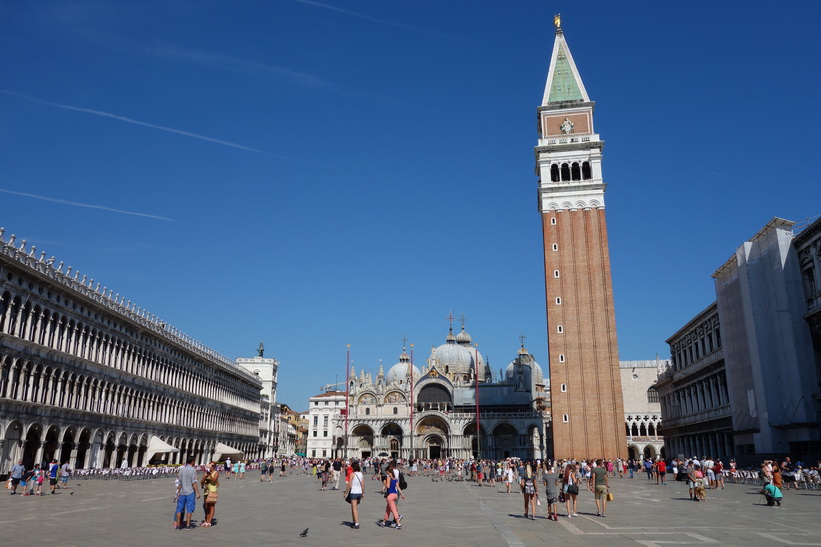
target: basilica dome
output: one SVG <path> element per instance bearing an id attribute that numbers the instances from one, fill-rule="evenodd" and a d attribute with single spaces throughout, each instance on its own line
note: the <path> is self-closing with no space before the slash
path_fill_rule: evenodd
<path id="1" fill-rule="evenodd" d="M 403 353 L 400 355 L 399 362 L 392 366 L 388 372 L 386 378 L 387 384 L 396 383 L 404 383 L 409 376 L 411 364 L 410 357 L 403 348 Z M 415 381 L 421 377 L 421 372 L 417 367 L 413 366 L 413 370 L 412 374 Z"/>
<path id="2" fill-rule="evenodd" d="M 515 371 L 517 363 L 528 366 L 531 368 L 533 379 L 535 384 L 540 385 L 544 384 L 544 377 L 542 369 L 533 356 L 522 346 L 518 352 L 517 358 L 508 365 L 505 372 L 505 379 L 508 381 L 514 381 Z"/>
<path id="3" fill-rule="evenodd" d="M 464 347 L 456 343 L 456 338 L 453 334 L 451 329 L 446 338 L 446 343 L 435 348 L 432 352 L 430 358 L 432 362 L 435 362 L 437 369 L 441 372 L 446 374 L 469 375 L 472 360 L 469 351 Z"/>

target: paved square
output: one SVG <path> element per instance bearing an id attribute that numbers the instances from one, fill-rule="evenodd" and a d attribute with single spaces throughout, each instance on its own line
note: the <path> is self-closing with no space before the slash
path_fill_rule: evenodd
<path id="1" fill-rule="evenodd" d="M 360 510 L 361 530 L 349 529 L 350 511 L 340 491 L 320 491 L 316 479 L 300 473 L 262 483 L 254 471 L 243 480 L 222 480 L 216 527 L 182 531 L 173 530 L 173 479 L 123 481 L 71 480 L 71 489 L 40 497 L 0 494 L 0 519 L 6 544 L 13 545 L 193 545 L 290 545 L 323 546 L 345 543 L 364 545 L 477 545 L 488 546 L 561 544 L 580 545 L 821 545 L 821 491 L 787 491 L 781 508 L 765 507 L 756 485 L 728 484 L 725 490 L 709 491 L 707 503 L 690 502 L 684 483 L 655 486 L 642 477 L 610 480 L 616 499 L 608 505 L 607 519 L 596 517 L 592 493 L 583 490 L 579 498 L 579 517 L 547 521 L 543 504 L 537 521 L 524 520 L 521 494 L 504 495 L 503 488 L 478 487 L 471 483 L 435 482 L 425 477 L 408 477 L 407 500 L 399 504 L 403 518 L 403 530 L 383 529 L 375 524 L 383 516 L 385 503 L 379 492 L 379 482 L 366 479 L 366 498 Z M 203 515 L 199 506 L 194 518 L 199 522 Z M 310 529 L 306 538 L 298 536 L 306 527 Z"/>

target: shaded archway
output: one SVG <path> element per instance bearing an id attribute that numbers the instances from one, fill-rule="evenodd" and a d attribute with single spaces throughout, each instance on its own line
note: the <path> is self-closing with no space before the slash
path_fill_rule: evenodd
<path id="1" fill-rule="evenodd" d="M 403 445 L 403 429 L 397 424 L 392 422 L 383 426 L 380 432 L 382 440 L 379 447 L 380 453 L 386 452 L 393 458 L 399 458 L 401 448 Z"/>
<path id="2" fill-rule="evenodd" d="M 507 423 L 501 423 L 494 428 L 493 433 L 493 457 L 496 459 L 502 459 L 510 457 L 516 454 L 518 432 L 515 427 Z"/>
<path id="3" fill-rule="evenodd" d="M 75 469 L 82 469 L 88 466 L 87 457 L 91 443 L 91 432 L 88 428 L 84 428 L 80 433 L 77 443 L 77 453 L 74 464 Z"/>
<path id="4" fill-rule="evenodd" d="M 112 468 L 116 466 L 115 460 L 116 458 L 115 449 L 116 451 L 115 437 L 116 439 L 114 432 L 109 432 L 106 438 L 104 449 L 103 468 Z"/>
<path id="5" fill-rule="evenodd" d="M 481 457 L 481 451 L 487 446 L 485 429 L 480 427 L 478 436 L 477 433 L 476 422 L 471 422 L 464 428 L 463 433 L 464 444 L 463 448 L 469 451 L 473 457 Z"/>
<path id="6" fill-rule="evenodd" d="M 357 425 L 352 429 L 350 441 L 351 445 L 350 447 L 358 450 L 360 457 L 365 458 L 373 456 L 373 451 L 374 433 L 371 427 L 364 425 Z"/>
<path id="7" fill-rule="evenodd" d="M 58 451 L 60 446 L 59 437 L 59 429 L 56 425 L 52 425 L 47 430 L 43 444 L 42 457 L 42 462 L 47 463 L 58 459 Z"/>
<path id="8" fill-rule="evenodd" d="M 2 450 L 0 453 L 0 471 L 5 472 L 12 468 L 22 456 L 23 452 L 23 445 L 22 441 L 23 435 L 23 427 L 21 423 L 15 420 L 7 425 L 3 439 Z"/>
<path id="9" fill-rule="evenodd" d="M 75 447 L 75 441 L 76 431 L 74 427 L 68 427 L 64 433 L 62 442 L 60 448 L 60 454 L 58 460 L 61 465 L 66 462 L 70 462 L 71 454 Z"/>

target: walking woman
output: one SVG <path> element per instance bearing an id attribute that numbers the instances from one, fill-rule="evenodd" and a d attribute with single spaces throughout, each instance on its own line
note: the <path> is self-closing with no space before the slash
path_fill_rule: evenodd
<path id="1" fill-rule="evenodd" d="M 524 503 L 524 517 L 535 521 L 536 509 L 535 498 L 538 493 L 537 486 L 537 481 L 530 463 L 527 463 L 525 467 L 524 472 L 520 480 L 520 484 L 523 495 Z"/>
<path id="2" fill-rule="evenodd" d="M 396 505 L 397 500 L 401 497 L 403 501 L 405 498 L 399 485 L 397 475 L 394 471 L 394 464 L 390 463 L 386 470 L 386 475 L 383 484 L 385 488 L 386 496 L 386 507 L 384 517 L 378 524 L 383 527 L 388 526 L 388 520 L 392 514 L 394 518 L 393 528 L 397 529 L 401 529 L 401 522 L 402 516 L 398 512 Z"/>
<path id="3" fill-rule="evenodd" d="M 562 479 L 562 490 L 565 495 L 565 501 L 567 514 L 568 518 L 573 517 L 578 517 L 577 510 L 577 496 L 579 492 L 578 485 L 578 480 L 576 472 L 576 464 L 568 463 L 565 468 Z M 572 513 L 570 511 L 572 501 Z"/>
<path id="4" fill-rule="evenodd" d="M 205 516 L 203 521 L 200 526 L 203 527 L 211 527 L 214 522 L 215 507 L 218 499 L 219 474 L 216 462 L 211 462 L 210 466 L 208 466 L 201 482 L 204 494 L 203 499 L 203 505 Z"/>
<path id="5" fill-rule="evenodd" d="M 351 504 L 352 520 L 353 522 L 351 526 L 354 529 L 360 529 L 358 514 L 358 504 L 364 500 L 363 481 L 363 476 L 360 470 L 360 465 L 358 461 L 354 461 L 351 465 L 352 471 L 344 494 L 345 500 Z"/>

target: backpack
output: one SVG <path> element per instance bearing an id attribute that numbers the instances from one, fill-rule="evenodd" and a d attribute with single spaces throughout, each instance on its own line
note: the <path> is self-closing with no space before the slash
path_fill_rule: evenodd
<path id="1" fill-rule="evenodd" d="M 535 492 L 535 487 L 533 481 L 529 479 L 525 481 L 525 494 L 534 494 Z"/>
<path id="2" fill-rule="evenodd" d="M 407 487 L 407 483 L 405 479 L 404 473 L 400 470 L 399 475 L 398 481 L 399 487 L 404 491 Z"/>

